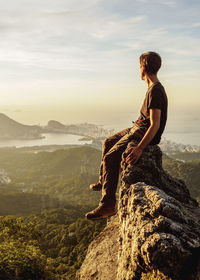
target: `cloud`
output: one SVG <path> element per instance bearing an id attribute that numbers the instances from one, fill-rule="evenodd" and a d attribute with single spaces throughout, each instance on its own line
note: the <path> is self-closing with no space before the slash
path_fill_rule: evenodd
<path id="1" fill-rule="evenodd" d="M 200 40 L 199 38 L 195 38 L 191 36 L 185 36 L 181 35 L 183 36 L 175 36 L 168 39 L 168 43 L 167 43 L 165 48 L 163 45 L 163 50 L 168 53 L 173 53 L 174 55 L 181 56 L 185 58 L 189 56 L 189 57 L 193 56 L 196 57 L 200 57 L 200 53 L 199 49 L 200 45 Z"/>
<path id="2" fill-rule="evenodd" d="M 167 75 L 164 75 L 166 79 L 172 79 L 170 80 L 178 79 L 179 81 L 184 80 L 183 83 L 183 85 L 185 80 L 185 82 L 192 81 L 199 81 L 200 73 L 200 69 L 199 71 L 193 70 L 195 71 L 190 70 L 192 71 L 187 71 L 185 68 L 184 70 L 180 72 L 181 71 L 170 71 L 172 72 L 165 74 Z"/>
<path id="3" fill-rule="evenodd" d="M 192 27 L 200 27 L 200 22 L 194 22 L 192 25 Z"/>
<path id="4" fill-rule="evenodd" d="M 126 19 L 121 19 L 117 16 L 113 15 L 115 16 L 104 18 L 102 18 L 97 24 L 92 27 L 93 31 L 89 31 L 91 32 L 90 34 L 96 38 L 101 40 L 109 37 L 115 35 L 122 37 L 121 36 L 128 33 L 133 32 L 133 30 L 137 28 L 137 26 L 142 24 L 145 20 L 145 16 L 141 16 L 133 17 Z"/>
<path id="5" fill-rule="evenodd" d="M 153 5 L 157 4 L 156 5 L 160 4 L 161 5 L 165 5 L 171 8 L 175 8 L 176 6 L 176 1 L 174 0 L 136 0 L 139 2 L 143 4 L 148 4 Z"/>
<path id="6" fill-rule="evenodd" d="M 7 62 L 23 68 L 28 67 L 34 67 L 66 71 L 83 71 L 98 71 L 99 67 L 98 64 L 103 65 L 109 61 L 108 54 L 119 55 L 120 52 L 127 51 L 126 47 L 121 45 L 125 37 L 129 37 L 133 30 L 137 30 L 138 26 L 142 24 L 145 20 L 145 16 L 139 16 L 128 18 L 122 18 L 118 15 L 114 14 L 110 15 L 97 15 L 90 10 L 86 9 L 89 6 L 94 8 L 99 1 L 95 1 L 95 6 L 92 1 L 84 1 L 84 6 L 81 7 L 87 10 L 83 13 L 80 7 L 75 11 L 75 3 L 63 11 L 57 10 L 56 12 L 50 10 L 40 11 L 33 11 L 28 14 L 20 13 L 20 17 L 13 18 L 9 17 L 9 14 L 5 14 L 1 19 L 5 26 L 9 27 L 6 34 L 3 35 L 5 39 L 0 42 L 0 60 L 5 63 Z M 136 48 L 136 43 L 135 47 L 131 43 L 131 49 Z M 36 18 L 33 21 L 29 19 Z"/>
<path id="7" fill-rule="evenodd" d="M 185 8 L 186 2 L 181 7 L 178 1 L 168 0 L 145 0 L 132 1 L 112 0 L 108 1 L 102 0 L 61 0 L 57 2 L 50 0 L 39 1 L 25 0 L 19 0 L 15 2 L 9 0 L 5 2 L 0 1 L 0 5 L 4 7 L 0 12 L 0 32 L 1 36 L 0 47 L 0 62 L 5 66 L 4 73 L 9 78 L 22 76 L 44 79 L 65 79 L 89 79 L 98 75 L 105 78 L 114 75 L 125 76 L 124 71 L 128 72 L 127 76 L 131 76 L 134 64 L 138 63 L 138 57 L 142 51 L 153 50 L 160 52 L 169 63 L 176 57 L 182 58 L 189 63 L 190 57 L 199 57 L 200 40 L 195 33 L 190 32 L 191 26 L 194 31 L 199 25 L 199 21 L 195 13 L 194 7 L 188 8 L 191 13 L 186 22 L 184 20 L 188 12 Z M 163 5 L 167 6 L 164 10 Z"/>

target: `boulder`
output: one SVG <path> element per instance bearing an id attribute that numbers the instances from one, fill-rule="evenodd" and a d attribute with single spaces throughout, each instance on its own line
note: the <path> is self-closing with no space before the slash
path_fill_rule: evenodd
<path id="1" fill-rule="evenodd" d="M 122 157 L 121 170 L 121 180 L 119 193 L 118 212 L 105 229 L 89 246 L 87 255 L 80 270 L 77 275 L 77 279 L 120 280 L 200 280 L 200 209 L 197 203 L 191 196 L 184 182 L 170 176 L 162 167 L 162 153 L 160 149 L 157 145 L 148 146 L 143 152 L 138 162 L 133 165 L 127 165 L 125 161 L 125 152 Z M 130 142 L 127 149 L 138 144 L 135 142 Z"/>

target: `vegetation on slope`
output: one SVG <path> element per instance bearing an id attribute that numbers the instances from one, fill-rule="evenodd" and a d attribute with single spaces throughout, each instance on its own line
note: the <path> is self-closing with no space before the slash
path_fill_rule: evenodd
<path id="1" fill-rule="evenodd" d="M 57 209 L 45 210 L 39 213 L 31 215 L 25 218 L 17 218 L 13 216 L 0 217 L 0 279 L 17 279 L 34 279 L 43 280 L 64 279 L 68 280 L 75 279 L 75 275 L 76 271 L 80 266 L 85 256 L 88 245 L 97 234 L 102 230 L 105 225 L 105 221 L 100 221 L 95 223 L 82 218 L 78 218 L 80 215 L 80 210 L 73 208 L 68 209 Z"/>
<path id="2" fill-rule="evenodd" d="M 95 182 L 98 178 L 98 172 L 101 155 L 100 151 L 87 147 L 80 147 L 60 150 L 52 152 L 44 152 L 34 153 L 13 148 L 0 149 L 0 170 L 4 170 L 12 182 L 0 183 L 0 193 L 1 197 L 0 212 L 1 217 L 0 220 L 0 279 L 20 279 L 24 280 L 31 279 L 49 280 L 59 279 L 74 280 L 76 271 L 80 266 L 84 258 L 88 245 L 97 234 L 102 230 L 105 225 L 105 221 L 93 222 L 89 221 L 84 218 L 84 213 L 96 206 L 100 197 L 100 193 L 96 192 L 91 192 L 88 188 L 89 184 Z M 192 195 L 197 198 L 200 197 L 200 190 L 199 186 L 200 178 L 200 159 L 185 162 L 177 161 L 166 156 L 163 157 L 163 167 L 173 176 L 184 180 L 189 188 Z"/>

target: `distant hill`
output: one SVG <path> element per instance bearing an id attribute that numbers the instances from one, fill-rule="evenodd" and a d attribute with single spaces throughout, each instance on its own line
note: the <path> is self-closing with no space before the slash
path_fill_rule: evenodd
<path id="1" fill-rule="evenodd" d="M 30 139 L 41 138 L 41 136 L 42 128 L 36 125 L 25 125 L 18 122 L 10 118 L 4 114 L 0 113 L 0 139 Z"/>
<path id="2" fill-rule="evenodd" d="M 200 153 L 200 145 L 196 145 L 188 144 L 186 145 L 181 143 L 177 143 L 173 141 L 169 140 L 165 139 L 167 138 L 162 138 L 162 139 L 159 145 L 161 149 L 164 153 L 171 154 L 169 155 L 176 153 Z"/>
<path id="3" fill-rule="evenodd" d="M 51 129 L 63 130 L 67 127 L 65 125 L 55 120 L 50 120 L 47 125 L 47 127 Z"/>
<path id="4" fill-rule="evenodd" d="M 68 134 L 71 134 L 80 135 L 93 138 L 104 138 L 109 136 L 115 133 L 115 130 L 113 129 L 106 129 L 98 125 L 87 123 L 75 124 L 71 124 L 65 125 L 59 122 L 54 120 L 50 120 L 45 128 L 47 132 L 70 133 Z"/>

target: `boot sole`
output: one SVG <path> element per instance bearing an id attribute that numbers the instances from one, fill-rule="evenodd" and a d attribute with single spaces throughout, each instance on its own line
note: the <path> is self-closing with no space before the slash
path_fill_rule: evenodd
<path id="1" fill-rule="evenodd" d="M 101 188 L 97 188 L 95 189 L 91 184 L 89 187 L 90 190 L 95 191 L 101 191 L 103 189 Z"/>
<path id="2" fill-rule="evenodd" d="M 88 218 L 87 216 L 85 217 L 89 220 L 98 220 L 106 218 L 113 216 L 117 214 L 117 211 L 112 214 L 108 215 L 103 215 L 98 217 L 92 218 Z"/>

